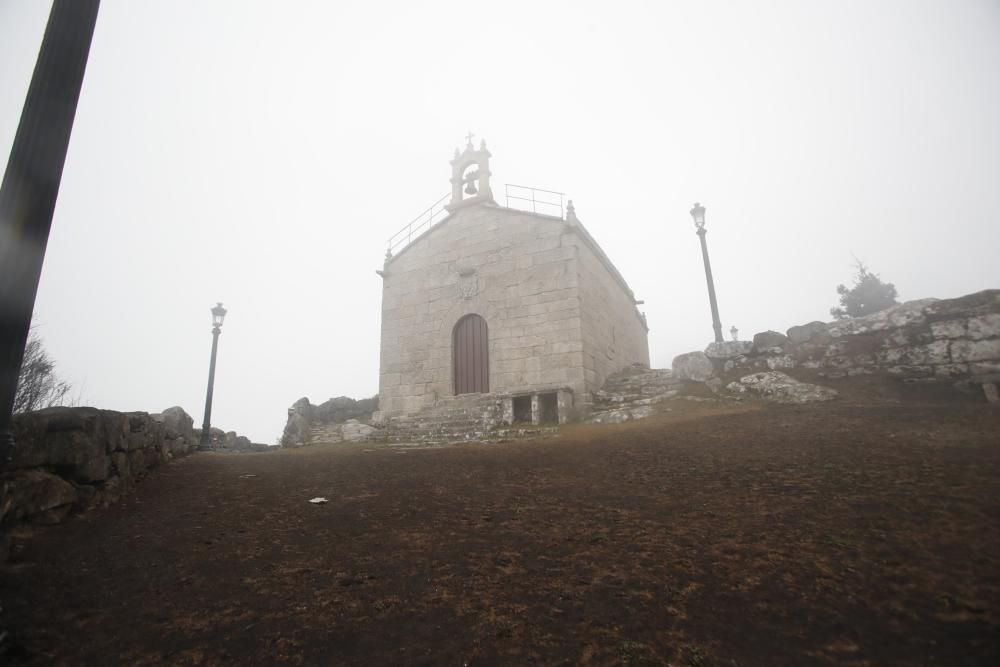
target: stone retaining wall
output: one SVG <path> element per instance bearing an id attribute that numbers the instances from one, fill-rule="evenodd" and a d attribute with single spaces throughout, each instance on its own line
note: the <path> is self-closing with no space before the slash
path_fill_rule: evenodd
<path id="1" fill-rule="evenodd" d="M 197 446 L 191 417 L 178 406 L 156 415 L 141 412 L 125 413 L 86 407 L 78 408 L 55 407 L 15 416 L 13 423 L 16 444 L 12 459 L 0 475 L 0 526 L 7 528 L 20 522 L 58 523 L 70 513 L 114 503 L 151 469 L 175 457 L 185 455 Z"/>

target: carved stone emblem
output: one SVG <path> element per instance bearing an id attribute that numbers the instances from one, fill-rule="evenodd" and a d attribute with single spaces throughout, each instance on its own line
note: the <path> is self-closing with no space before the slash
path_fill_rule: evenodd
<path id="1" fill-rule="evenodd" d="M 458 274 L 457 286 L 460 296 L 465 299 L 469 299 L 478 294 L 479 290 L 479 286 L 476 267 L 465 261 L 460 260 L 452 264 L 450 268 Z"/>
<path id="2" fill-rule="evenodd" d="M 472 275 L 460 276 L 458 283 L 459 292 L 463 299 L 468 299 L 477 295 L 479 291 L 478 277 L 473 274 Z"/>

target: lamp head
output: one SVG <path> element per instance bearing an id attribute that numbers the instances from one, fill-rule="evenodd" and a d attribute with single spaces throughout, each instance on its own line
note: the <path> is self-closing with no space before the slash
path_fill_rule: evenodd
<path id="1" fill-rule="evenodd" d="M 227 310 L 223 306 L 221 302 L 218 302 L 216 306 L 211 309 L 213 325 L 213 327 L 218 328 L 222 326 Z"/>
<path id="2" fill-rule="evenodd" d="M 704 228 L 705 224 L 705 207 L 696 202 L 690 212 L 691 214 L 697 229 L 700 230 Z"/>

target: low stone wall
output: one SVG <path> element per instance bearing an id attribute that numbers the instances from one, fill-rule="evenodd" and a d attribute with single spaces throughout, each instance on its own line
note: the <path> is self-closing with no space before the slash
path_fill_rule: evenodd
<path id="1" fill-rule="evenodd" d="M 267 451 L 271 446 L 261 443 L 254 443 L 248 437 L 239 435 L 236 431 L 225 431 L 219 428 L 211 427 L 210 429 L 209 444 L 211 449 L 219 451 L 248 452 L 256 452 Z M 200 438 L 202 429 L 196 427 L 193 431 L 196 442 L 200 442 Z"/>
<path id="2" fill-rule="evenodd" d="M 709 344 L 704 353 L 695 352 L 675 357 L 673 368 L 679 378 L 722 385 L 721 377 L 806 368 L 820 377 L 835 378 L 860 375 L 885 375 L 909 383 L 949 383 L 962 390 L 974 390 L 1000 382 L 1000 290 L 987 290 L 959 298 L 944 300 L 928 299 L 904 303 L 868 316 L 825 323 L 815 322 L 791 328 L 784 334 L 772 331 L 756 334 L 753 340 Z"/>
<path id="3" fill-rule="evenodd" d="M 12 458 L 0 476 L 0 527 L 8 528 L 20 522 L 59 523 L 71 512 L 109 505 L 126 493 L 151 469 L 175 457 L 185 455 L 197 446 L 191 418 L 182 408 L 174 407 L 154 415 L 142 412 L 125 413 L 86 407 L 77 408 L 55 407 L 14 416 L 13 427 L 16 444 Z"/>

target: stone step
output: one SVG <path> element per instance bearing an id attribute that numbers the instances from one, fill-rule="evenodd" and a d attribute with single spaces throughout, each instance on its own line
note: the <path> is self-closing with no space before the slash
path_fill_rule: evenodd
<path id="1" fill-rule="evenodd" d="M 382 430 L 390 433 L 397 432 L 412 432 L 423 431 L 446 430 L 460 431 L 481 430 L 483 426 L 478 422 L 430 422 L 428 423 L 414 424 L 402 426 L 392 426 Z"/>

